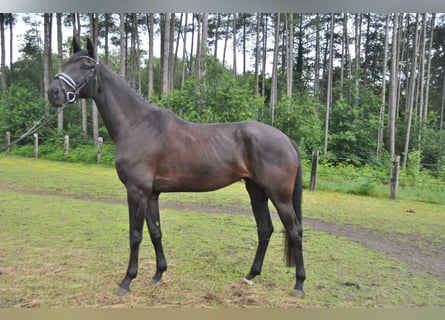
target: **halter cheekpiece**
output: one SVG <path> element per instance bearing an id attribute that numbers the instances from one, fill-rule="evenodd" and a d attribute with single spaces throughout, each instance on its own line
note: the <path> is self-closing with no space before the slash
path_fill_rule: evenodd
<path id="1" fill-rule="evenodd" d="M 95 65 L 84 79 L 77 83 L 67 74 L 62 72 L 55 75 L 55 79 L 61 80 L 62 87 L 65 93 L 67 103 L 72 103 L 76 102 L 80 91 L 89 81 L 96 73 L 96 69 L 99 64 L 99 62 L 92 58 L 88 56 L 81 56 L 76 60 L 82 59 L 86 59 L 92 61 Z M 95 94 L 96 89 L 94 86 L 93 95 L 93 99 Z M 67 89 L 64 84 L 71 88 Z M 95 81 L 94 85 L 95 87 L 96 83 Z"/>

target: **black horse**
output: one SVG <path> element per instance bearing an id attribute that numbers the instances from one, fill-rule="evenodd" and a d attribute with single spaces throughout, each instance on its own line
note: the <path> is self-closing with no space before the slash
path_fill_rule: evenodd
<path id="1" fill-rule="evenodd" d="M 58 107 L 74 102 L 79 98 L 93 98 L 105 125 L 116 146 L 115 163 L 118 175 L 127 190 L 130 226 L 130 253 L 128 269 L 116 292 L 119 296 L 129 292 L 131 280 L 137 276 L 139 248 L 142 238 L 144 218 L 147 224 L 156 255 L 156 272 L 149 284 L 158 283 L 167 267 L 161 240 L 162 236 L 159 213 L 158 198 L 161 192 L 201 192 L 215 190 L 244 179 L 257 225 L 259 242 L 253 264 L 244 281 L 250 282 L 253 278 L 260 274 L 265 254 L 273 229 L 267 202 L 271 199 L 285 228 L 287 264 L 296 267 L 296 282 L 293 292 L 295 296 L 303 296 L 303 283 L 306 278 L 302 250 L 302 215 L 301 211 L 302 189 L 302 173 L 298 146 L 278 129 L 256 122 L 197 124 L 185 121 L 170 111 L 151 104 L 131 88 L 124 79 L 96 60 L 96 54 L 90 39 L 87 40 L 87 49 L 82 50 L 75 38 L 73 44 L 73 54 L 64 65 L 63 72 L 56 75 L 47 93 L 52 105 Z"/>

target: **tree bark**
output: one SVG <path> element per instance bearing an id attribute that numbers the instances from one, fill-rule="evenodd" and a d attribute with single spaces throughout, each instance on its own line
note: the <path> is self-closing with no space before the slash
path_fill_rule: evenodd
<path id="1" fill-rule="evenodd" d="M 63 62 L 63 44 L 62 23 L 62 13 L 57 13 L 56 15 L 57 31 L 57 59 L 58 73 L 62 72 Z M 60 134 L 63 130 L 63 109 L 58 115 L 57 124 L 57 128 Z"/>
<path id="2" fill-rule="evenodd" d="M 237 30 L 236 26 L 237 20 L 237 13 L 234 13 L 233 16 L 233 25 L 232 29 L 233 43 L 233 76 L 236 76 L 237 74 L 237 58 L 236 60 L 237 52 Z"/>
<path id="3" fill-rule="evenodd" d="M 229 37 L 229 32 L 230 18 L 231 14 L 230 13 L 227 15 L 226 28 L 224 41 L 223 56 L 222 65 L 225 66 L 226 59 L 227 45 Z"/>
<path id="4" fill-rule="evenodd" d="M 185 80 L 186 67 L 187 63 L 186 50 L 187 36 L 188 30 L 187 32 L 188 18 L 188 13 L 185 14 L 185 19 L 183 37 L 183 43 L 182 62 L 181 81 L 181 86 L 180 84 L 181 92 L 184 88 Z"/>
<path id="5" fill-rule="evenodd" d="M 52 13 L 44 13 L 44 46 L 43 77 L 43 95 L 46 99 L 46 93 L 49 87 L 50 83 L 52 79 L 52 56 L 51 51 L 52 43 L 51 45 L 52 31 L 51 33 L 52 27 Z M 46 114 L 49 114 L 49 106 L 46 109 Z"/>
<path id="6" fill-rule="evenodd" d="M 148 46 L 149 44 L 148 53 L 149 53 L 148 60 L 148 67 L 147 65 L 148 73 L 148 83 L 147 94 L 149 98 L 152 96 L 153 92 L 153 58 L 154 52 L 153 48 L 154 34 L 154 14 L 149 12 L 148 17 Z"/>
<path id="7" fill-rule="evenodd" d="M 161 96 L 165 95 L 169 90 L 169 62 L 170 28 L 170 13 L 164 13 L 163 29 L 162 34 L 163 32 L 162 48 L 163 46 L 162 61 L 162 65 Z"/>
<path id="8" fill-rule="evenodd" d="M 1 71 L 0 69 L 1 77 L 1 82 L 2 92 L 5 92 L 7 88 L 6 75 L 6 64 L 5 43 L 5 15 L 4 13 L 0 13 L 0 32 L 1 52 Z"/>
<path id="9" fill-rule="evenodd" d="M 418 129 L 418 145 L 419 151 L 421 151 L 422 139 L 422 134 L 424 121 L 423 116 L 424 118 L 424 109 L 425 105 L 424 101 L 425 97 L 424 92 L 425 94 L 425 71 L 426 73 L 425 66 L 426 44 L 427 40 L 426 38 L 427 32 L 427 28 L 426 13 L 422 13 L 422 34 L 421 39 L 420 62 L 420 66 L 421 70 L 420 75 L 420 79 L 418 82 L 418 87 L 417 92 L 420 97 L 416 99 L 418 111 L 419 126 Z"/>
<path id="10" fill-rule="evenodd" d="M 315 37 L 315 41 L 314 74 L 314 98 L 316 102 L 317 113 L 319 108 L 318 104 L 320 96 L 320 14 L 317 13 L 316 16 L 315 28 L 316 28 Z"/>
<path id="11" fill-rule="evenodd" d="M 266 70 L 267 50 L 267 41 L 268 21 L 268 14 L 264 14 L 265 22 L 262 20 L 263 43 L 262 54 L 262 97 L 265 97 L 266 93 Z"/>
<path id="12" fill-rule="evenodd" d="M 293 81 L 293 70 L 294 66 L 293 64 L 294 58 L 293 54 L 294 50 L 294 26 L 293 15 L 292 13 L 288 13 L 287 21 L 288 27 L 288 33 L 287 60 L 287 97 L 290 98 L 292 97 Z"/>
<path id="13" fill-rule="evenodd" d="M 14 81 L 14 66 L 13 62 L 14 44 L 14 38 L 13 33 L 14 25 L 16 21 L 15 15 L 12 13 L 7 15 L 9 24 L 10 38 L 10 62 L 9 60 L 10 75 L 9 79 L 10 83 L 13 83 Z"/>
<path id="14" fill-rule="evenodd" d="M 354 84 L 355 89 L 354 96 L 354 106 L 358 106 L 359 99 L 359 95 L 360 73 L 360 60 L 361 38 L 361 33 L 362 15 L 361 13 L 357 13 L 355 19 L 355 70 L 354 68 L 355 73 L 354 78 L 355 86 Z"/>
<path id="15" fill-rule="evenodd" d="M 389 114 L 389 122 L 388 126 L 389 130 L 389 151 L 391 159 L 394 159 L 396 150 L 395 149 L 395 124 L 396 116 L 397 100 L 398 78 L 398 59 L 397 57 L 399 45 L 398 40 L 398 28 L 399 18 L 398 13 L 394 13 L 393 16 L 392 40 L 391 49 L 391 67 L 390 72 L 389 95 L 389 104 L 388 108 Z"/>
<path id="16" fill-rule="evenodd" d="M 326 100 L 326 108 L 325 121 L 324 144 L 324 153 L 326 154 L 328 148 L 329 128 L 330 115 L 330 111 L 332 100 L 332 89 L 333 57 L 333 45 L 334 25 L 335 15 L 333 14 L 331 15 L 330 30 L 329 52 L 328 75 L 327 91 Z"/>
<path id="17" fill-rule="evenodd" d="M 278 71 L 277 68 L 278 60 L 279 52 L 278 54 L 279 43 L 280 37 L 279 39 L 280 29 L 280 13 L 277 13 L 276 16 L 275 30 L 274 31 L 275 37 L 274 50 L 273 61 L 272 80 L 271 91 L 270 95 L 271 117 L 271 125 L 274 126 L 275 114 L 275 110 L 277 102 L 277 75 Z"/>
<path id="18" fill-rule="evenodd" d="M 94 51 L 97 52 L 98 34 L 98 19 L 97 15 L 99 14 L 92 13 L 91 15 L 90 13 L 90 25 L 91 37 L 94 48 Z M 99 143 L 98 142 L 99 134 L 98 113 L 98 110 L 96 104 L 94 100 L 92 100 L 92 119 L 93 139 L 95 144 Z"/>
<path id="19" fill-rule="evenodd" d="M 205 76 L 206 70 L 206 65 L 207 49 L 208 29 L 208 13 L 203 13 L 202 20 L 202 29 L 201 44 L 201 48 L 200 52 L 201 56 L 200 61 L 201 62 L 200 67 L 200 75 L 199 79 L 201 79 Z"/>
<path id="20" fill-rule="evenodd" d="M 168 64 L 168 92 L 172 91 L 174 88 L 174 59 L 175 57 L 173 49 L 174 49 L 174 45 L 175 23 L 175 13 L 171 13 L 170 16 L 170 28 L 169 43 Z"/>
<path id="21" fill-rule="evenodd" d="M 415 32 L 414 39 L 412 56 L 411 57 L 411 69 L 410 73 L 408 93 L 407 102 L 408 114 L 407 123 L 407 127 L 405 141 L 402 166 L 404 170 L 406 167 L 409 148 L 411 131 L 413 110 L 414 102 L 414 98 L 416 79 L 417 61 L 417 57 L 419 49 L 419 31 L 418 33 L 419 25 L 419 13 L 416 14 Z"/>
<path id="22" fill-rule="evenodd" d="M 217 16 L 216 21 L 217 19 L 215 30 L 215 37 L 214 46 L 213 55 L 216 59 L 217 58 L 218 46 L 219 34 L 219 30 L 221 22 L 221 13 L 217 13 Z"/>
<path id="23" fill-rule="evenodd" d="M 256 28 L 255 57 L 255 65 L 254 69 L 255 83 L 255 87 L 254 91 L 255 97 L 258 97 L 259 91 L 259 60 L 260 46 L 259 48 L 260 42 L 260 22 L 262 18 L 262 14 L 261 13 L 257 13 L 256 18 Z"/>
<path id="24" fill-rule="evenodd" d="M 427 68 L 426 73 L 425 94 L 424 105 L 423 109 L 424 113 L 423 118 L 427 121 L 428 115 L 429 98 L 429 94 L 431 75 L 431 69 L 432 51 L 432 47 L 434 35 L 435 23 L 436 13 L 432 13 L 431 22 L 431 26 L 429 40 L 428 51 Z"/>
<path id="25" fill-rule="evenodd" d="M 388 57 L 387 59 L 388 43 L 388 36 L 390 16 L 389 14 L 386 14 L 385 29 L 384 52 L 383 63 L 382 80 L 381 103 L 379 117 L 378 131 L 377 144 L 376 158 L 379 159 L 381 158 L 381 153 L 383 142 L 384 116 L 385 112 L 386 100 L 386 81 L 387 67 L 387 63 Z"/>
<path id="26" fill-rule="evenodd" d="M 123 78 L 127 77 L 126 76 L 126 58 L 127 54 L 126 53 L 127 49 L 126 42 L 126 32 L 125 27 L 126 17 L 125 13 L 120 13 L 120 23 L 119 27 L 120 41 L 120 73 Z"/>

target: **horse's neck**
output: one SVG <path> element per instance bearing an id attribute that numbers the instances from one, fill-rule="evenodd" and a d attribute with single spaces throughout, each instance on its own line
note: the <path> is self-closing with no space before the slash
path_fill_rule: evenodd
<path id="1" fill-rule="evenodd" d="M 130 87 L 126 80 L 122 78 L 104 65 L 100 65 L 98 76 L 98 89 L 94 100 L 101 115 L 103 121 L 113 141 L 116 142 L 122 135 L 127 135 L 133 124 L 146 116 L 147 113 L 150 112 L 150 107 L 136 91 Z"/>

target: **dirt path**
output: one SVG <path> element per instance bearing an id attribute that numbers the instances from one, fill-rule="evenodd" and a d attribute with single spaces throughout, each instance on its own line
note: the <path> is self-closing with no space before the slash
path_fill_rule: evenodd
<path id="1" fill-rule="evenodd" d="M 428 238 L 412 235 L 406 235 L 395 233 L 387 233 L 376 230 L 372 230 L 353 225 L 341 225 L 329 222 L 306 218 L 303 217 L 303 224 L 313 229 L 324 231 L 332 235 L 346 237 L 369 249 L 378 251 L 388 256 L 408 263 L 415 271 L 428 273 L 444 281 L 445 281 L 445 242 L 438 242 Z M 208 204 L 197 204 L 168 201 L 164 200 L 160 202 L 160 209 L 170 209 L 185 210 L 197 212 L 235 214 L 252 215 L 251 210 L 246 208 L 221 206 L 215 206 Z M 33 190 L 18 188 L 14 186 L 5 186 L 0 183 L 0 191 L 4 190 L 34 194 L 39 194 L 52 195 L 89 201 L 96 201 L 110 203 L 117 203 L 121 204 L 125 203 L 125 199 L 115 199 L 105 198 L 101 199 L 78 195 L 70 195 L 54 192 L 41 192 Z M 273 218 L 278 219 L 277 215 L 273 213 Z"/>

